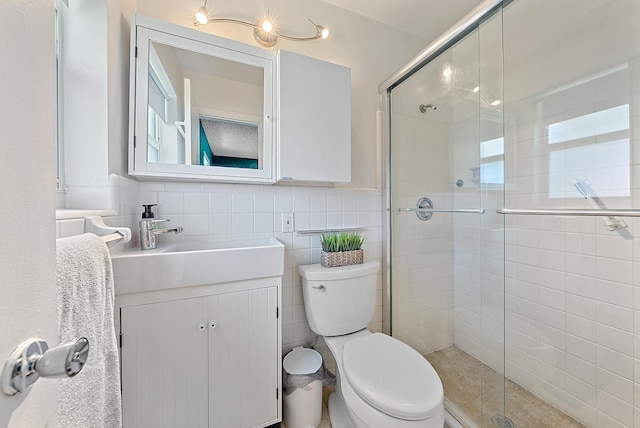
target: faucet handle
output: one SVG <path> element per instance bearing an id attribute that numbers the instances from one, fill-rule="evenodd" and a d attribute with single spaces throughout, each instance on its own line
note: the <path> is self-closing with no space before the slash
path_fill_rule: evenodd
<path id="1" fill-rule="evenodd" d="M 151 223 L 154 224 L 160 223 L 163 222 L 168 222 L 171 220 L 169 219 L 158 219 L 156 220 L 151 220 Z"/>

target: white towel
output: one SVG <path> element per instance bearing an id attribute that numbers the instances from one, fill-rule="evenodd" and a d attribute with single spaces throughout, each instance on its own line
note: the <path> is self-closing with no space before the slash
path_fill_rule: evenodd
<path id="1" fill-rule="evenodd" d="M 106 244 L 94 234 L 85 234 L 57 240 L 57 294 L 58 328 L 61 342 L 79 337 L 86 337 L 89 341 L 90 349 L 85 367 L 76 377 L 62 379 L 59 389 L 59 410 L 58 419 L 61 427 L 70 428 L 118 428 L 122 427 L 120 383 L 118 352 L 114 326 L 114 287 L 111 260 Z"/>

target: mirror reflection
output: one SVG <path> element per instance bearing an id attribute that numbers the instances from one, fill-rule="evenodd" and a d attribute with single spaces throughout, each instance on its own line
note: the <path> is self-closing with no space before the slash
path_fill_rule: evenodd
<path id="1" fill-rule="evenodd" d="M 259 67 L 228 60 L 155 42 L 149 42 L 149 59 L 147 128 L 148 132 L 147 161 L 154 163 L 210 166 L 253 169 L 262 169 L 262 141 L 264 93 L 264 70 Z"/>

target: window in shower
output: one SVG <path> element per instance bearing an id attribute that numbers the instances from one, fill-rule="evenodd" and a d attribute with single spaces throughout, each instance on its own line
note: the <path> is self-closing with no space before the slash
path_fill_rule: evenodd
<path id="1" fill-rule="evenodd" d="M 593 190 L 601 197 L 628 197 L 630 193 L 630 153 L 629 104 L 623 104 L 546 125 L 546 137 L 549 153 L 549 181 L 548 186 L 550 198 L 580 198 L 584 197 L 573 187 L 576 181 L 587 180 L 591 183 Z"/>

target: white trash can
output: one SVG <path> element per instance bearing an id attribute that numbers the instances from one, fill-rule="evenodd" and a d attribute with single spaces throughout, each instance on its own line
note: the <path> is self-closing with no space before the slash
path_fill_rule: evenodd
<path id="1" fill-rule="evenodd" d="M 312 349 L 300 347 L 296 347 L 290 353 L 285 356 L 283 363 L 284 370 L 290 375 L 295 375 L 298 381 L 303 380 L 305 376 L 308 376 L 309 383 L 301 382 L 306 385 L 296 388 L 292 393 L 284 395 L 284 422 L 287 428 L 315 428 L 319 425 L 322 415 L 322 381 L 316 378 L 310 376 L 316 374 L 322 365 L 322 357 L 318 352 Z"/>

